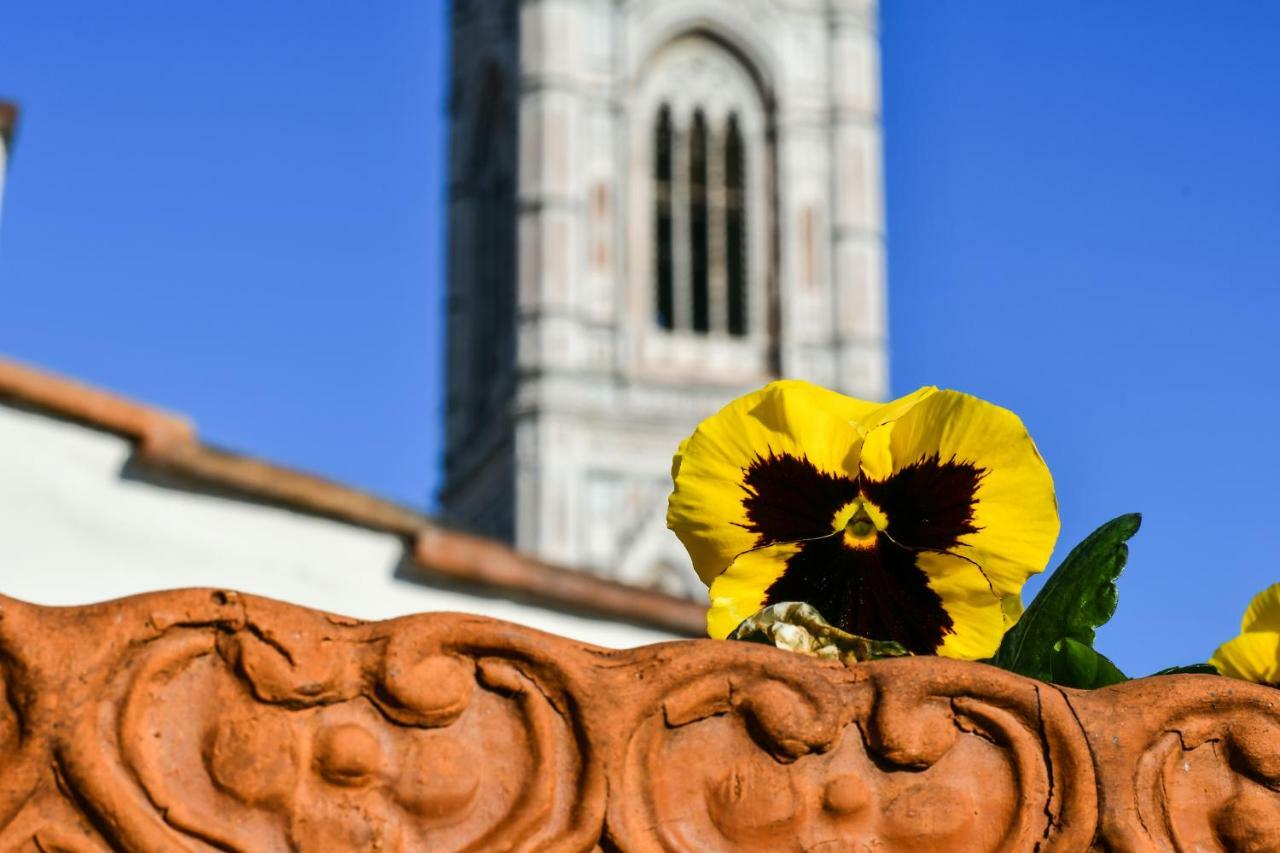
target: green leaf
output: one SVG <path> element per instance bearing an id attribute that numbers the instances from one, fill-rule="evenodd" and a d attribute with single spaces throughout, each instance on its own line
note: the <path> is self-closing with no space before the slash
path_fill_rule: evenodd
<path id="1" fill-rule="evenodd" d="M 1062 686 L 1085 689 L 1103 687 L 1128 680 L 1126 676 L 1106 657 L 1090 647 L 1069 637 L 1065 637 L 1055 643 L 1050 660 L 1051 681 Z"/>
<path id="2" fill-rule="evenodd" d="M 1114 582 L 1125 565 L 1128 553 L 1126 541 L 1136 533 L 1142 518 L 1136 513 L 1121 516 L 1103 525 L 1075 547 L 1049 579 L 1015 626 L 1006 633 L 998 650 L 989 663 L 1013 672 L 1046 681 L 1052 680 L 1051 660 L 1056 644 L 1065 637 L 1092 649 L 1096 628 L 1106 623 L 1115 612 L 1118 595 Z"/>
<path id="3" fill-rule="evenodd" d="M 1214 666 L 1208 663 L 1197 663 L 1186 665 L 1169 667 L 1152 674 L 1157 676 L 1162 675 L 1185 674 L 1207 674 L 1216 675 L 1220 674 Z"/>

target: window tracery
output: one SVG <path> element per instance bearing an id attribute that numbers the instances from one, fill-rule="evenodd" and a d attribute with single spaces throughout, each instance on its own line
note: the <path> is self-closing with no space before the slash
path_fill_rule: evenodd
<path id="1" fill-rule="evenodd" d="M 646 219 L 651 232 L 645 289 L 653 329 L 687 336 L 758 340 L 767 334 L 765 283 L 772 202 L 764 194 L 770 151 L 764 102 L 751 73 L 736 55 L 714 39 L 691 35 L 675 40 L 656 56 L 643 87 L 649 97 L 641 99 L 649 162 L 642 171 L 648 178 Z"/>
<path id="2" fill-rule="evenodd" d="M 704 335 L 712 330 L 740 337 L 747 333 L 746 175 L 743 139 L 736 112 L 729 112 L 720 126 L 710 126 L 703 109 L 696 109 L 687 128 L 674 128 L 671 107 L 662 103 L 654 119 L 653 180 L 654 228 L 654 305 L 656 326 L 666 330 L 683 329 Z M 683 305 L 677 296 L 676 255 L 687 256 L 688 272 Z M 677 159 L 687 164 L 683 174 L 674 167 Z M 686 223 L 683 231 L 676 228 L 677 218 Z"/>

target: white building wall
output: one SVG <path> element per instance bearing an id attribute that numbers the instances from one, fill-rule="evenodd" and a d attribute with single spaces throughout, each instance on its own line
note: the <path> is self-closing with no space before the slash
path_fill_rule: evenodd
<path id="1" fill-rule="evenodd" d="M 229 588 L 363 619 L 381 619 L 427 611 L 459 611 L 503 619 L 599 645 L 623 648 L 672 638 L 670 634 L 597 618 L 579 617 L 526 604 L 433 587 L 394 577 L 405 547 L 398 537 L 268 506 L 175 489 L 122 476 L 133 447 L 126 439 L 0 404 L 0 594 L 47 606 L 83 604 L 161 589 L 200 587 Z"/>

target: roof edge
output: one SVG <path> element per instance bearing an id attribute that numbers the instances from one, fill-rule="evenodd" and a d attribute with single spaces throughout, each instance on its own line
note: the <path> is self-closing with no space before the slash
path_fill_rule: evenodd
<path id="1" fill-rule="evenodd" d="M 12 140 L 15 132 L 20 111 L 18 105 L 12 102 L 0 100 L 0 140 L 2 140 L 7 151 L 12 150 Z"/>
<path id="2" fill-rule="evenodd" d="M 223 450 L 203 443 L 190 419 L 0 356 L 0 403 L 11 403 L 126 438 L 136 445 L 139 462 L 187 482 L 228 492 L 235 496 L 402 537 L 406 543 L 406 565 L 419 579 L 460 581 L 539 604 L 578 611 L 688 636 L 705 634 L 705 608 L 692 601 L 535 560 L 500 542 L 448 529 L 424 514 L 358 489 L 264 460 Z"/>
<path id="3" fill-rule="evenodd" d="M 589 611 L 640 624 L 656 626 L 682 635 L 706 636 L 706 609 L 697 603 L 654 590 L 627 585 L 586 572 L 542 562 L 521 554 L 504 544 L 490 539 L 441 528 L 420 530 L 413 545 L 413 565 L 422 570 L 471 582 L 477 582 L 550 600 L 571 601 Z"/>
<path id="4" fill-rule="evenodd" d="M 68 378 L 4 358 L 0 358 L 0 401 L 11 400 L 54 413 L 66 419 L 132 439 L 152 453 L 165 445 L 196 442 L 194 424 L 187 418 L 107 392 Z"/>

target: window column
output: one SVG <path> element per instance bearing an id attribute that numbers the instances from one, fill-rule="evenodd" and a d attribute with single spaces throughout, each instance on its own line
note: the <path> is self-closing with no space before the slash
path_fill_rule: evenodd
<path id="1" fill-rule="evenodd" d="M 692 327 L 691 309 L 692 299 L 691 253 L 689 240 L 690 228 L 689 154 L 688 137 L 678 115 L 672 115 L 672 169 L 673 179 L 671 187 L 673 270 L 673 316 L 672 329 L 688 329 Z"/>
<path id="2" fill-rule="evenodd" d="M 721 125 L 719 116 L 715 116 L 709 133 L 708 146 L 708 229 L 710 316 L 710 329 L 723 334 L 727 328 L 727 286 L 725 257 L 726 245 L 725 222 L 725 170 L 724 129 Z"/>

